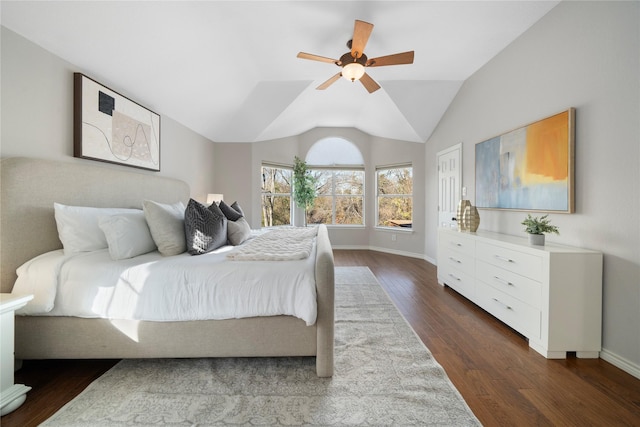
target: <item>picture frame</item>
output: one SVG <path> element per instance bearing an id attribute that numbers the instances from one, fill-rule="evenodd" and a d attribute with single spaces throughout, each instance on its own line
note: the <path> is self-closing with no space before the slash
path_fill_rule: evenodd
<path id="1" fill-rule="evenodd" d="M 574 191 L 575 171 L 575 107 L 567 110 L 481 142 L 475 145 L 475 169 L 476 207 L 483 209 L 534 211 L 562 213 L 575 213 Z"/>
<path id="2" fill-rule="evenodd" d="M 112 163 L 154 171 L 160 171 L 160 115 L 150 110 L 81 73 L 74 73 L 74 157 Z"/>

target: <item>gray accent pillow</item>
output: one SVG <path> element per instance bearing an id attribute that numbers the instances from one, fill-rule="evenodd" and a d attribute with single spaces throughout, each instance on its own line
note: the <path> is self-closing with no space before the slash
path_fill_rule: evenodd
<path id="1" fill-rule="evenodd" d="M 247 240 L 251 236 L 251 231 L 250 226 L 244 217 L 240 217 L 237 221 L 228 221 L 228 237 L 230 244 L 235 246 L 240 244 Z"/>
<path id="2" fill-rule="evenodd" d="M 160 253 L 165 256 L 177 255 L 185 252 L 186 246 L 184 228 L 184 216 L 185 208 L 183 203 L 179 202 L 172 204 L 165 204 L 147 200 L 143 200 L 143 209 L 148 226 L 152 237 Z"/>
<path id="3" fill-rule="evenodd" d="M 236 201 L 231 206 L 227 205 L 224 201 L 220 201 L 219 207 L 227 219 L 231 221 L 236 221 L 240 218 L 244 216 L 244 215 Z"/>
<path id="4" fill-rule="evenodd" d="M 191 198 L 185 211 L 184 233 L 186 240 L 187 251 L 192 255 L 197 255 L 206 253 L 221 247 L 227 243 L 227 219 L 218 206 L 213 202 L 208 208 Z"/>

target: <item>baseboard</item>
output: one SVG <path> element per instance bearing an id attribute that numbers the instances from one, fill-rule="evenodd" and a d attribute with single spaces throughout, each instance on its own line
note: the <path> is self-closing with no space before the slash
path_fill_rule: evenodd
<path id="1" fill-rule="evenodd" d="M 332 248 L 334 249 L 341 250 L 370 250 L 369 246 L 365 245 L 336 245 L 332 244 Z"/>
<path id="2" fill-rule="evenodd" d="M 416 253 L 385 248 L 379 247 L 370 246 L 340 245 L 333 245 L 333 249 L 344 250 L 369 250 L 386 253 L 403 256 L 414 258 L 424 259 L 431 263 L 423 254 Z"/>
<path id="3" fill-rule="evenodd" d="M 608 362 L 624 371 L 637 378 L 640 379 L 640 366 L 620 356 L 605 349 L 600 352 L 600 358 Z"/>
<path id="4" fill-rule="evenodd" d="M 424 259 L 424 255 L 422 254 L 403 251 L 396 250 L 387 248 L 377 247 L 370 247 L 370 250 L 398 255 L 414 258 Z"/>

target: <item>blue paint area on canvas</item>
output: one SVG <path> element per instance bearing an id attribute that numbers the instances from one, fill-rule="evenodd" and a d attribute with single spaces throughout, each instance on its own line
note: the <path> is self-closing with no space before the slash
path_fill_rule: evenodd
<path id="1" fill-rule="evenodd" d="M 500 136 L 476 145 L 476 207 L 494 207 L 499 204 L 500 190 Z"/>
<path id="2" fill-rule="evenodd" d="M 519 188 L 510 188 L 500 191 L 498 204 L 492 207 L 507 209 L 512 209 L 535 210 L 540 209 L 540 206 L 544 206 L 546 210 L 554 210 L 563 211 L 568 209 L 568 205 L 566 189 L 566 185 L 561 183 L 548 183 L 543 185 L 535 185 Z"/>

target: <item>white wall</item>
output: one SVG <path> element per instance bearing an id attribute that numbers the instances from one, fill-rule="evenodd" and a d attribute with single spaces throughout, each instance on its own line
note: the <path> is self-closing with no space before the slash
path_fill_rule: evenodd
<path id="1" fill-rule="evenodd" d="M 432 165 L 439 150 L 463 141 L 463 184 L 468 190 L 468 197 L 473 203 L 475 198 L 474 165 L 474 144 L 571 107 L 576 107 L 576 214 L 551 214 L 552 223 L 559 226 L 561 235 L 548 235 L 548 241 L 599 250 L 604 253 L 603 326 L 603 357 L 635 375 L 640 377 L 640 191 L 640 58 L 640 2 L 562 2 L 528 31 L 466 81 L 427 144 L 426 163 Z M 480 228 L 511 234 L 521 234 L 524 212 L 481 210 Z M 425 251 L 428 257 L 436 257 L 437 210 L 435 202 L 429 204 L 426 217 L 427 238 Z M 437 201 L 437 171 L 427 172 L 427 200 Z"/>
<path id="2" fill-rule="evenodd" d="M 155 172 L 81 159 L 73 158 L 73 72 L 82 72 L 123 95 L 136 100 L 135 88 L 122 88 L 115 82 L 109 81 L 108 76 L 90 75 L 2 26 L 1 33 L 1 122 L 0 157 L 23 156 L 93 164 L 103 167 L 124 168 L 142 173 L 156 174 L 185 180 L 191 187 L 192 197 L 204 201 L 207 192 L 211 192 L 214 180 L 212 166 L 214 160 L 215 146 L 211 141 L 192 131 L 166 116 L 152 105 L 145 105 L 161 115 L 161 172 Z"/>

